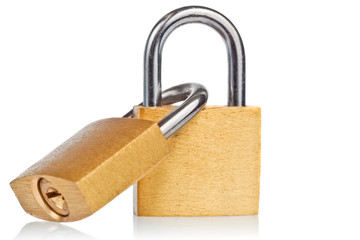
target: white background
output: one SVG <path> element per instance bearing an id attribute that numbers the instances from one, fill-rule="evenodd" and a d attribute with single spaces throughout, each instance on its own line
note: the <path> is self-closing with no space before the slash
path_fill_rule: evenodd
<path id="1" fill-rule="evenodd" d="M 1 0 L 0 5 L 0 156 L 1 161 L 0 176 L 0 239 L 145 239 L 149 238 L 226 239 L 252 238 L 269 239 L 360 239 L 360 156 L 359 152 L 360 138 L 359 116 L 360 92 L 360 7 L 357 1 L 177 1 L 47 1 L 15 1 Z M 194 4 L 207 6 L 222 12 L 237 26 L 245 45 L 247 65 L 247 104 L 262 106 L 262 165 L 260 211 L 259 216 L 241 217 L 197 218 L 138 218 L 132 215 L 132 190 L 129 189 L 91 217 L 74 223 L 58 224 L 43 222 L 25 214 L 10 188 L 9 182 L 28 167 L 87 124 L 97 119 L 121 116 L 142 99 L 143 52 L 146 39 L 154 24 L 166 13 L 176 8 Z M 222 41 L 215 31 L 202 25 L 187 25 L 176 30 L 166 42 L 163 54 L 163 88 L 186 82 L 200 82 L 209 89 L 209 104 L 226 104 L 227 76 L 226 50 Z"/>

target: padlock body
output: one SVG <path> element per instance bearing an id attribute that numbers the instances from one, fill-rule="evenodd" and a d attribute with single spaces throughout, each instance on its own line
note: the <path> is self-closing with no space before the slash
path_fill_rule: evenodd
<path id="1" fill-rule="evenodd" d="M 112 118 L 97 121 L 88 125 L 73 136 L 49 154 L 29 168 L 11 183 L 12 188 L 25 211 L 36 217 L 51 221 L 73 221 L 81 219 L 90 215 L 102 207 L 145 175 L 170 153 L 170 148 L 157 123 L 145 120 L 124 118 Z"/>
<path id="2" fill-rule="evenodd" d="M 168 139 L 169 143 L 173 148 L 172 153 L 152 171 L 138 182 L 134 189 L 134 213 L 140 216 L 213 216 L 246 215 L 258 214 L 259 204 L 260 169 L 261 121 L 261 109 L 257 107 L 224 107 L 208 106 L 198 114 L 187 124 L 173 136 Z M 136 110 L 138 118 L 154 121 L 159 120 L 173 109 L 167 106 L 150 108 L 138 106 Z"/>

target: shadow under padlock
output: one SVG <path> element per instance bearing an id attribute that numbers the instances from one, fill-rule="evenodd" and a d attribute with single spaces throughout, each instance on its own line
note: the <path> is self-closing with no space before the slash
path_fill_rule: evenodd
<path id="1" fill-rule="evenodd" d="M 197 238 L 202 239 L 239 239 L 243 238 L 250 239 L 258 238 L 258 215 L 252 215 L 250 216 L 202 217 L 140 217 L 134 216 L 134 235 L 135 239 L 193 239 Z"/>
<path id="2" fill-rule="evenodd" d="M 202 85 L 193 83 L 179 85 L 164 91 L 169 103 L 184 101 L 181 105 L 157 123 L 152 121 L 130 118 L 131 113 L 126 114 L 123 118 L 112 118 L 100 120 L 89 124 L 49 154 L 29 168 L 14 180 L 10 184 L 21 205 L 27 213 L 39 218 L 51 221 L 65 222 L 78 220 L 86 217 L 98 210 L 149 172 L 171 152 L 171 147 L 168 143 L 168 138 L 185 124 L 201 110 L 207 99 L 207 91 Z"/>
<path id="3" fill-rule="evenodd" d="M 73 240 L 71 239 L 78 240 L 95 240 L 95 238 L 68 226 L 63 225 L 59 223 L 49 222 L 30 222 L 25 225 L 20 231 L 14 239 L 15 240 L 51 240 L 62 239 Z"/>
<path id="4" fill-rule="evenodd" d="M 257 214 L 259 206 L 260 171 L 261 125 L 261 107 L 251 107 L 245 105 L 245 57 L 243 44 L 240 36 L 234 25 L 223 15 L 209 8 L 194 6 L 189 6 L 175 10 L 164 16 L 155 26 L 149 36 L 145 50 L 144 99 L 144 106 L 136 106 L 135 111 L 139 119 L 157 121 L 174 109 L 168 106 L 161 107 L 161 52 L 166 39 L 172 31 L 183 24 L 192 23 L 203 23 L 215 29 L 223 37 L 227 49 L 229 65 L 229 89 L 228 106 L 207 106 L 188 124 L 171 138 L 170 142 L 173 146 L 173 152 L 152 171 L 136 184 L 134 190 L 134 213 L 140 216 L 214 216 L 247 215 Z"/>

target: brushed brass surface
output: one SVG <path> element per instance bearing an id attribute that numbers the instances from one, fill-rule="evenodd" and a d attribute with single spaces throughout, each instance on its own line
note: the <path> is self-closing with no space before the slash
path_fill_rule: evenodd
<path id="1" fill-rule="evenodd" d="M 145 120 L 124 118 L 113 118 L 96 121 L 85 127 L 49 154 L 29 168 L 10 184 L 20 203 L 26 212 L 36 217 L 51 221 L 73 221 L 81 219 L 90 215 L 102 207 L 146 174 L 153 168 L 165 157 L 169 154 L 171 149 L 160 130 L 157 123 Z"/>
<path id="2" fill-rule="evenodd" d="M 214 216 L 237 215 L 249 215 L 258 213 L 259 199 L 260 175 L 261 116 L 261 109 L 257 107 L 224 107 L 208 106 L 168 140 L 173 149 L 172 153 L 152 171 L 138 182 L 135 188 L 134 212 L 140 216 Z M 172 108 L 167 106 L 153 108 L 136 107 L 137 118 L 156 121 L 168 113 Z"/>

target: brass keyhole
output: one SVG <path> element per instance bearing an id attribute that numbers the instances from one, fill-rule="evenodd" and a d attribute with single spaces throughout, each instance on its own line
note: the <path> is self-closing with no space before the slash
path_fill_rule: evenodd
<path id="1" fill-rule="evenodd" d="M 64 217 L 69 215 L 69 211 L 67 203 L 64 196 L 54 187 L 52 183 L 47 180 L 43 178 L 39 180 L 38 184 L 38 188 L 43 200 L 50 209 L 57 214 Z"/>

